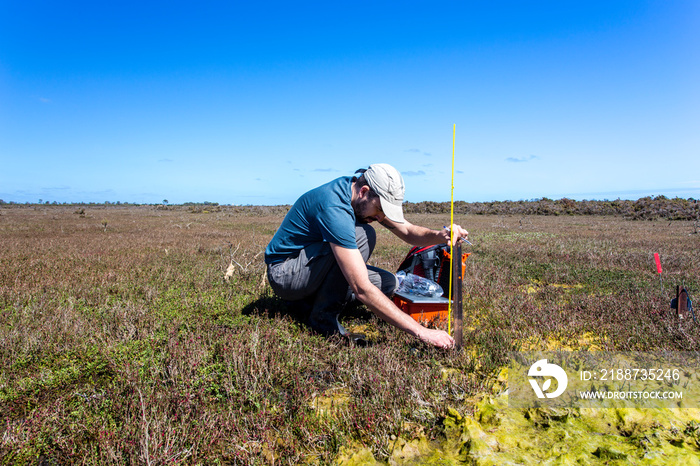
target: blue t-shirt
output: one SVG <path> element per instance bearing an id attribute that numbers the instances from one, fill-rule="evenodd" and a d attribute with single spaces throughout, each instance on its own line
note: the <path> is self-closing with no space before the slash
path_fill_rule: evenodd
<path id="1" fill-rule="evenodd" d="M 324 242 L 333 243 L 348 249 L 357 249 L 355 230 L 356 218 L 351 204 L 352 190 L 352 176 L 346 176 L 334 180 L 326 184 L 307 192 L 298 199 L 286 216 L 265 251 L 265 261 L 268 265 L 284 261 L 287 257 L 298 252 L 310 244 Z"/>

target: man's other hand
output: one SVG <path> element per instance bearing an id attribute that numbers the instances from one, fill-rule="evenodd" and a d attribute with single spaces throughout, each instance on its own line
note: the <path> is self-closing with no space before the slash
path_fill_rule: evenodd
<path id="1" fill-rule="evenodd" d="M 453 338 L 446 332 L 442 330 L 432 329 L 425 329 L 420 332 L 419 338 L 424 341 L 431 344 L 436 347 L 446 349 L 454 347 L 455 342 Z"/>
<path id="2" fill-rule="evenodd" d="M 453 224 L 451 229 L 445 226 L 442 232 L 446 244 L 450 244 L 451 234 L 451 230 L 454 231 L 453 241 L 452 245 L 454 245 L 458 242 L 463 241 L 467 241 L 468 237 L 468 231 L 463 228 L 459 225 Z"/>

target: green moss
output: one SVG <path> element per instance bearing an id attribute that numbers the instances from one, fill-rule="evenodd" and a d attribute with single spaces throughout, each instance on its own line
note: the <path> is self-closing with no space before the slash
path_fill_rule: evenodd
<path id="1" fill-rule="evenodd" d="M 336 460 L 336 464 L 341 464 L 347 466 L 381 465 L 382 464 L 375 459 L 371 449 L 363 446 L 351 445 L 350 446 L 342 447 Z"/>
<path id="2" fill-rule="evenodd" d="M 395 438 L 388 463 L 396 465 L 422 464 L 433 465 L 469 464 L 486 466 L 508 464 L 539 464 L 624 465 L 630 464 L 651 465 L 700 465 L 700 409 L 556 409 L 542 408 L 523 410 L 508 408 L 506 394 L 499 397 L 488 396 L 478 403 L 473 416 L 464 416 L 454 409 L 449 409 L 444 421 L 444 438 L 436 442 L 430 442 L 423 436 L 412 439 Z M 362 446 L 342 448 L 336 464 L 350 465 L 361 464 L 378 464 L 370 450 Z"/>
<path id="3" fill-rule="evenodd" d="M 522 411 L 508 408 L 506 395 L 498 398 L 487 397 L 478 404 L 474 417 L 466 417 L 460 420 L 452 416 L 445 419 L 446 443 L 455 445 L 453 452 L 464 456 L 465 461 L 480 465 L 501 464 L 532 464 L 536 463 L 559 464 L 700 464 L 697 428 L 698 410 L 660 409 L 553 409 L 541 408 Z"/>

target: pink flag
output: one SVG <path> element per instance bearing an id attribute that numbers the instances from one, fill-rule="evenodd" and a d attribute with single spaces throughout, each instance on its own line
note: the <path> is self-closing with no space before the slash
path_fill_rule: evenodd
<path id="1" fill-rule="evenodd" d="M 654 256 L 658 273 L 660 274 L 662 273 L 662 269 L 659 254 L 655 252 Z"/>

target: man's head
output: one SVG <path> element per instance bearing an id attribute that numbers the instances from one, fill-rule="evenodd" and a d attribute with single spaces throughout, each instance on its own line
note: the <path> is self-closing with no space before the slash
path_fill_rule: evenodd
<path id="1" fill-rule="evenodd" d="M 376 220 L 380 221 L 385 217 L 396 223 L 404 223 L 402 208 L 405 189 L 402 176 L 395 168 L 387 164 L 380 163 L 370 165 L 368 169 L 360 169 L 361 175 L 356 182 L 357 189 L 360 194 L 360 202 L 355 210 L 359 221 L 366 223 Z M 374 215 L 370 212 L 372 205 L 376 207 Z M 363 190 L 364 185 L 368 187 Z"/>

